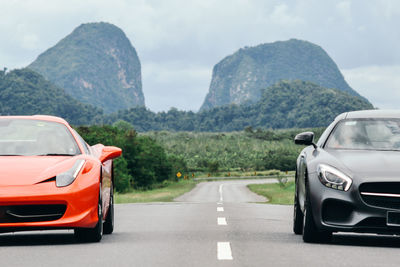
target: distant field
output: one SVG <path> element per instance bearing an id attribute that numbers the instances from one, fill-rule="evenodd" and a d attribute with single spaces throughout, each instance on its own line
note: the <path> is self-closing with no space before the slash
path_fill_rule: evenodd
<path id="1" fill-rule="evenodd" d="M 137 168 L 132 171 L 130 179 L 127 175 L 126 183 L 134 184 L 124 194 L 116 195 L 116 200 L 121 203 L 128 202 L 139 202 L 170 201 L 177 196 L 192 189 L 195 182 L 191 181 L 195 178 L 222 177 L 256 177 L 293 175 L 297 158 L 302 147 L 294 144 L 293 139 L 296 134 L 305 131 L 315 131 L 317 139 L 322 132 L 324 128 L 304 129 L 272 130 L 255 130 L 247 127 L 244 131 L 239 132 L 221 133 L 199 132 L 170 132 L 164 131 L 140 133 L 135 140 L 142 141 L 146 146 L 136 143 L 131 154 L 141 156 L 135 160 L 128 157 Z M 152 183 L 146 184 L 149 178 L 153 178 Z M 140 191 L 147 188 L 149 191 Z"/>
<path id="2" fill-rule="evenodd" d="M 156 202 L 171 202 L 175 198 L 193 189 L 197 182 L 190 180 L 181 180 L 177 182 L 172 182 L 168 185 L 164 187 L 150 190 L 143 191 L 139 190 L 134 190 L 130 192 L 121 194 L 116 193 L 115 198 L 115 203 L 133 203 Z"/>
<path id="3" fill-rule="evenodd" d="M 171 132 L 163 131 L 142 133 L 154 139 L 165 148 L 167 154 L 174 155 L 183 159 L 187 165 L 187 171 L 190 175 L 194 172 L 215 173 L 224 172 L 226 174 L 229 172 L 258 171 L 273 170 L 290 171 L 295 169 L 296 158 L 303 147 L 294 144 L 293 139 L 296 134 L 305 131 L 315 131 L 318 138 L 324 128 L 304 129 L 272 130 L 254 130 L 250 128 L 240 132 L 220 133 L 198 132 Z"/>

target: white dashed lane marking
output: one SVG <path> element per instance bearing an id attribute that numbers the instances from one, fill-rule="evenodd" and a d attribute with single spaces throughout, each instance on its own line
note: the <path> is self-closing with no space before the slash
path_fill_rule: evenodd
<path id="1" fill-rule="evenodd" d="M 229 242 L 217 242 L 217 259 L 220 260 L 233 260 L 230 244 Z M 224 211 L 224 207 L 222 207 L 223 201 L 223 184 L 219 184 L 219 202 L 216 203 L 221 206 L 217 207 L 217 212 L 222 212 Z M 227 225 L 227 222 L 225 217 L 218 217 L 217 220 L 217 224 L 220 225 Z"/>
<path id="2" fill-rule="evenodd" d="M 229 242 L 218 242 L 217 245 L 217 256 L 218 260 L 233 260 L 230 244 Z"/>
<path id="3" fill-rule="evenodd" d="M 219 189 L 220 200 L 219 201 L 221 204 L 223 201 L 223 184 L 220 184 Z"/>
<path id="4" fill-rule="evenodd" d="M 227 225 L 227 222 L 225 217 L 218 217 L 217 220 L 218 225 Z"/>

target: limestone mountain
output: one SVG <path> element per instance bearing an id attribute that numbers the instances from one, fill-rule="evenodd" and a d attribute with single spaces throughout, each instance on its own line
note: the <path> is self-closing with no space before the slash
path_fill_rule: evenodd
<path id="1" fill-rule="evenodd" d="M 144 96 L 142 91 L 141 70 L 141 65 L 135 49 L 121 29 L 109 23 L 100 22 L 83 24 L 78 27 L 54 46 L 43 53 L 32 63 L 28 67 L 43 75 L 48 80 L 65 89 L 66 92 L 79 101 L 101 108 L 107 113 L 137 106 L 144 106 Z"/>
<path id="2" fill-rule="evenodd" d="M 292 39 L 287 41 L 281 41 L 240 49 L 235 53 L 226 57 L 214 66 L 209 91 L 201 108 L 203 110 L 218 106 L 229 104 L 240 104 L 248 102 L 257 102 L 261 97 L 261 90 L 281 80 L 300 80 L 312 82 L 326 88 L 333 88 L 341 90 L 355 96 L 363 98 L 346 83 L 343 76 L 335 63 L 321 47 L 306 41 Z"/>

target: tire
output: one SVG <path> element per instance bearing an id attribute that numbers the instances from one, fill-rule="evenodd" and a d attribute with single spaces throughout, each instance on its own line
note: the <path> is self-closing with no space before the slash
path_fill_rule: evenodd
<path id="1" fill-rule="evenodd" d="M 323 243 L 328 242 L 331 240 L 332 236 L 332 232 L 326 231 L 319 231 L 315 223 L 313 216 L 311 204 L 308 190 L 306 188 L 306 198 L 304 210 L 303 223 L 303 241 L 307 243 L 316 243 L 320 242 Z"/>
<path id="2" fill-rule="evenodd" d="M 297 235 L 299 235 L 303 233 L 303 216 L 304 218 L 302 211 L 301 211 L 298 199 L 298 187 L 296 182 L 296 188 L 295 192 L 293 210 L 294 208 L 293 221 L 293 232 Z"/>
<path id="3" fill-rule="evenodd" d="M 106 234 L 112 234 L 114 227 L 114 205 L 113 190 L 113 186 L 111 186 L 110 193 L 110 197 L 109 208 L 107 216 L 103 226 L 103 233 Z"/>
<path id="4" fill-rule="evenodd" d="M 100 242 L 102 238 L 103 234 L 103 226 L 102 215 L 103 211 L 101 195 L 101 185 L 100 187 L 100 191 L 99 196 L 97 213 L 98 217 L 98 221 L 95 227 L 93 228 L 78 228 L 74 230 L 74 234 L 76 238 L 80 241 L 87 242 Z"/>

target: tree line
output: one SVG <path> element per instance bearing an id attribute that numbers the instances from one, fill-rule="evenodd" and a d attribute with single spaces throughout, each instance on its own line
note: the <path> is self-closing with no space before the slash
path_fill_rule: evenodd
<path id="1" fill-rule="evenodd" d="M 338 114 L 347 111 L 367 109 L 373 109 L 372 105 L 362 97 L 354 96 L 339 90 L 325 88 L 309 82 L 297 81 L 282 81 L 262 90 L 262 96 L 260 100 L 254 103 L 250 102 L 240 105 L 226 105 L 198 112 L 182 111 L 172 108 L 168 111 L 155 113 L 144 107 L 138 107 L 120 111 L 110 114 L 104 114 L 102 110 L 87 104 L 83 104 L 74 99 L 61 88 L 56 86 L 34 71 L 25 68 L 8 72 L 6 70 L 0 71 L 0 115 L 23 115 L 42 114 L 59 116 L 64 118 L 73 125 L 111 125 L 119 121 L 125 121 L 132 125 L 138 132 L 157 131 L 163 130 L 172 131 L 225 132 L 234 131 L 240 131 L 247 127 L 267 129 L 317 127 L 327 126 Z"/>
<path id="2" fill-rule="evenodd" d="M 309 82 L 299 81 L 282 81 L 264 90 L 260 101 L 253 103 L 248 103 L 240 105 L 228 105 L 214 108 L 196 113 L 189 111 L 180 111 L 173 107 L 167 112 L 155 113 L 143 107 L 133 108 L 126 110 L 121 110 L 104 118 L 104 123 L 112 123 L 121 120 L 131 123 L 139 132 L 167 130 L 172 131 L 226 132 L 233 131 L 240 131 L 247 127 L 267 129 L 277 129 L 319 127 L 327 126 L 340 113 L 354 110 L 373 109 L 372 105 L 364 99 L 336 89 L 328 89 Z"/>

